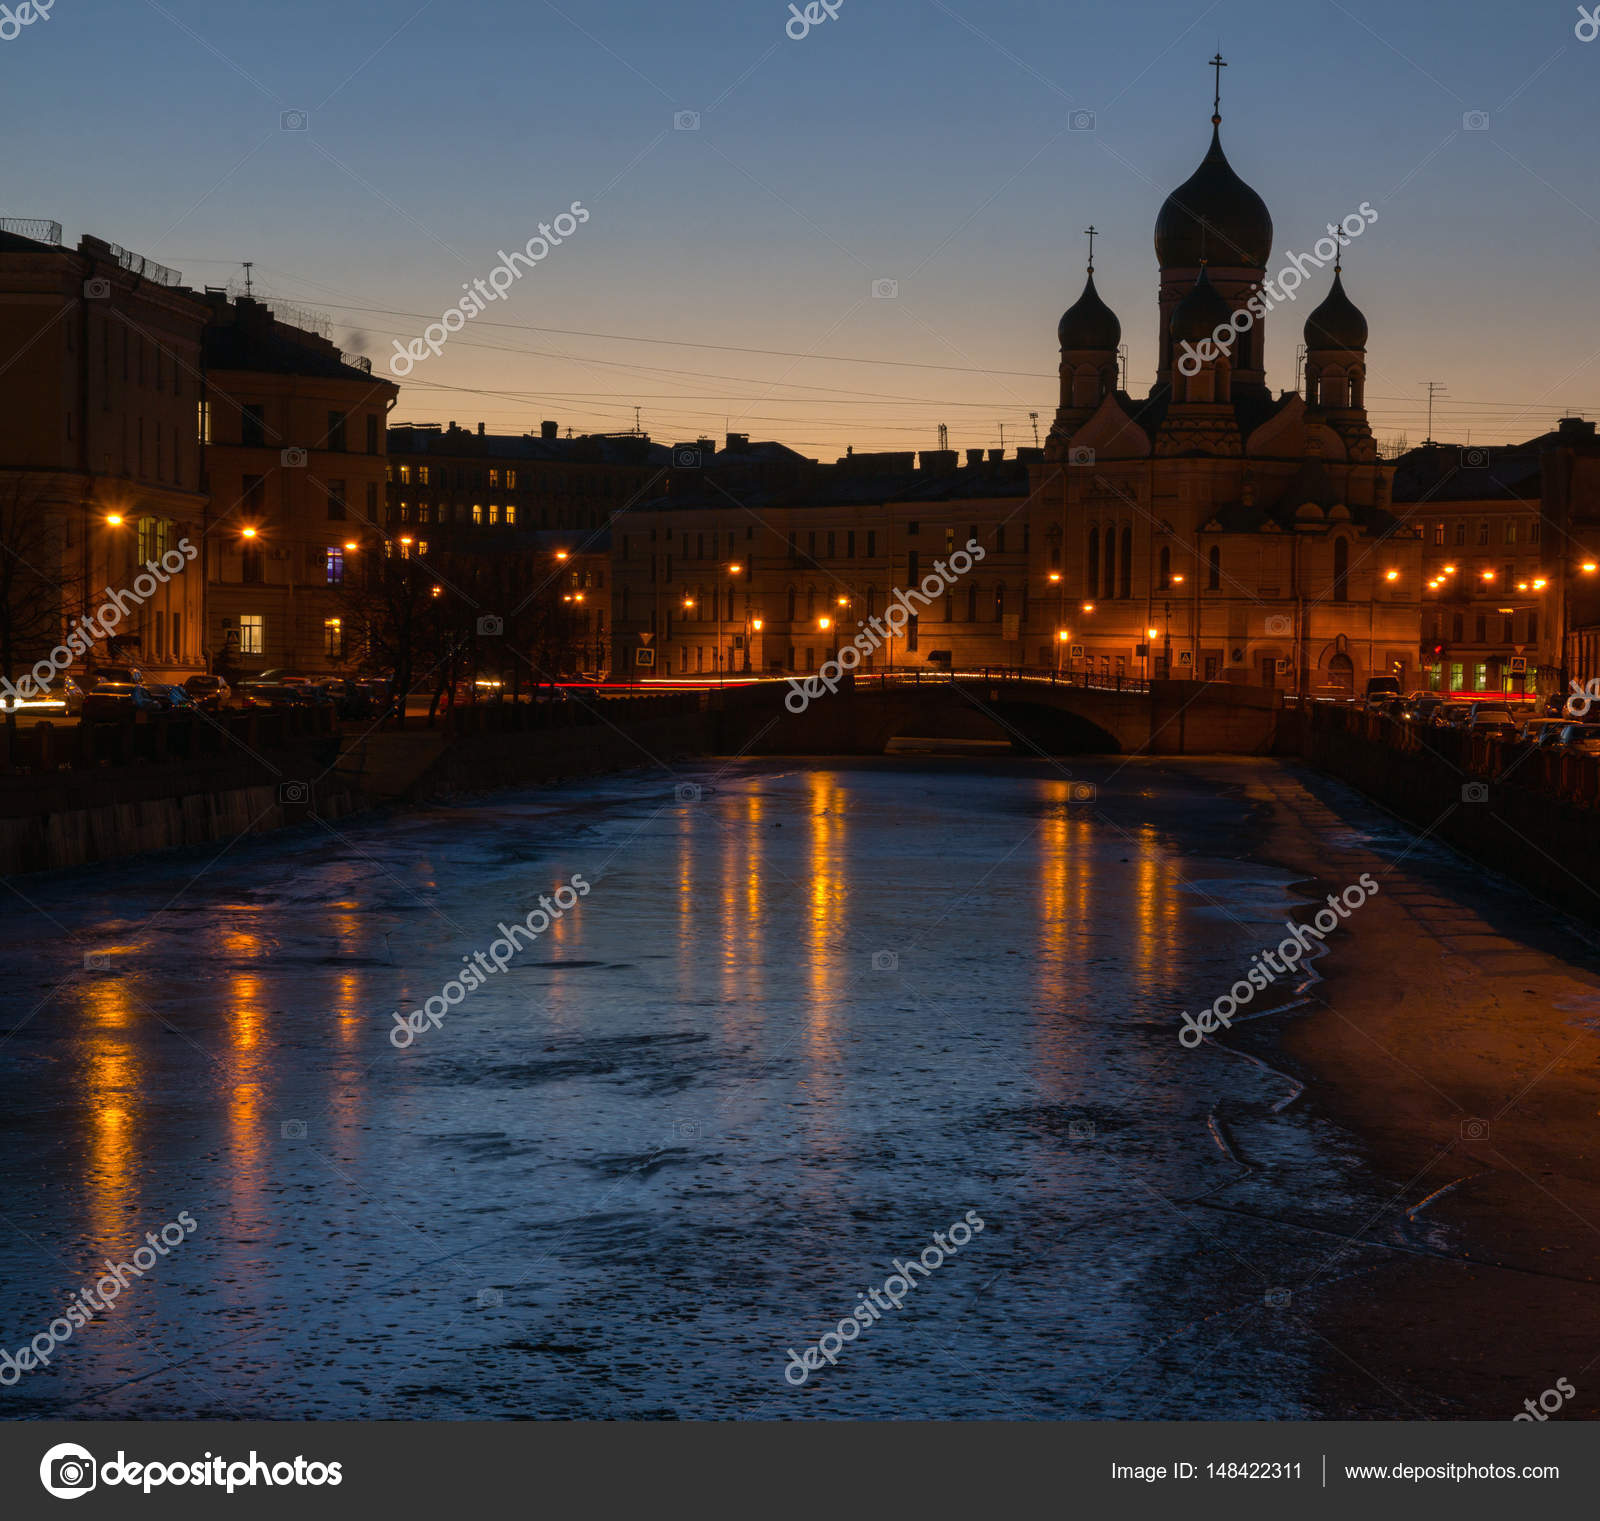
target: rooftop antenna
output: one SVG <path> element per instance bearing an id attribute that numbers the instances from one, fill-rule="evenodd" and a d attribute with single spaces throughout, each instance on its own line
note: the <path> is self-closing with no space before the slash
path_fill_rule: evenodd
<path id="1" fill-rule="evenodd" d="M 942 423 L 938 427 L 939 450 L 942 452 L 948 450 L 949 441 L 948 438 L 948 426 Z"/>
<path id="2" fill-rule="evenodd" d="M 1005 446 L 1005 426 L 1002 421 L 999 425 L 1000 448 L 1003 454 Z"/>
<path id="3" fill-rule="evenodd" d="M 1030 411 L 1028 415 L 1032 424 L 1035 446 L 1039 446 L 1039 440 L 1038 423 L 1039 413 L 1036 411 Z"/>
<path id="4" fill-rule="evenodd" d="M 245 273 L 245 283 L 246 289 L 245 293 L 247 298 L 253 296 L 253 286 L 252 279 L 253 261 L 243 261 L 242 266 Z"/>
<path id="5" fill-rule="evenodd" d="M 1428 388 L 1428 422 L 1427 437 L 1424 441 L 1425 446 L 1434 443 L 1433 434 L 1433 409 L 1435 397 L 1444 395 L 1447 389 L 1446 384 L 1430 380 L 1420 383 Z"/>
<path id="6" fill-rule="evenodd" d="M 640 416 L 641 408 L 636 404 L 634 408 L 636 414 L 634 434 L 639 435 L 642 431 L 641 427 Z"/>
<path id="7" fill-rule="evenodd" d="M 1222 57 L 1219 50 L 1210 63 L 1215 72 L 1214 112 L 1212 120 L 1214 126 L 1219 126 L 1221 121 L 1220 110 L 1220 70 L 1228 65 Z"/>

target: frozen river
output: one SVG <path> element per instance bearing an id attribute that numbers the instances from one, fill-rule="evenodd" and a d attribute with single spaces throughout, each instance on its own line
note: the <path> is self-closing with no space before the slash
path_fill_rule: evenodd
<path id="1" fill-rule="evenodd" d="M 0 1226 L 0 1345 L 13 1356 L 43 1332 L 50 1365 L 0 1377 L 0 1414 L 16 1417 L 1290 1417 L 1317 1414 L 1321 1350 L 1274 1294 L 1327 1255 L 1250 1217 L 1355 1218 L 1367 1185 L 1350 1143 L 1304 1117 L 1285 1076 L 1215 1048 L 1180 1048 L 1177 1017 L 1226 991 L 1296 903 L 1288 880 L 1236 859 L 1251 844 L 1251 810 L 1239 790 L 1152 763 L 1078 765 L 1100 795 L 1080 803 L 1056 766 L 905 760 L 838 764 L 738 763 L 529 793 L 19 883 L 2 908 L 4 1174 Z M 797 1388 L 784 1366 L 838 1323 L 971 1210 L 985 1228 L 930 1269 Z M 79 1327 L 67 1306 L 183 1213 L 194 1223 Z M 482 953 L 505 962 L 400 1051 L 389 1033 Z M 512 959 L 493 942 L 576 874 L 591 890 Z"/>

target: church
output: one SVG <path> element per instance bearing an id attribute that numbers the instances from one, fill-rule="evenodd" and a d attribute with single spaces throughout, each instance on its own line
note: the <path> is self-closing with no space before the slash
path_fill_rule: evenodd
<path id="1" fill-rule="evenodd" d="M 1136 398 L 1118 387 L 1122 324 L 1095 289 L 1092 243 L 1086 287 L 1059 323 L 1060 401 L 1041 459 L 1030 462 L 1032 545 L 1042 560 L 1031 577 L 1032 629 L 1053 628 L 1055 665 L 1089 673 L 1231 681 L 1330 697 L 1360 693 L 1369 676 L 1397 676 L 1404 691 L 1418 685 L 1418 630 L 1423 597 L 1422 534 L 1391 510 L 1394 464 L 1381 461 L 1364 406 L 1368 322 L 1343 286 L 1341 234 L 1326 294 L 1304 320 L 1305 391 L 1270 390 L 1264 364 L 1266 326 L 1294 307 L 1268 278 L 1274 226 L 1264 199 L 1232 168 L 1221 141 L 1220 87 L 1213 105 L 1211 142 L 1195 172 L 1168 196 L 1156 219 L 1158 373 L 1149 395 Z M 1311 302 L 1316 259 L 1295 267 Z"/>

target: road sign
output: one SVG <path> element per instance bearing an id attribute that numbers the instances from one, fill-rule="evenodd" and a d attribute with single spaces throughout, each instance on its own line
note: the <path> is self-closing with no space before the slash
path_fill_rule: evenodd
<path id="1" fill-rule="evenodd" d="M 1084 658 L 1085 652 L 1085 646 L 1081 644 L 1072 644 L 1069 648 L 1069 654 L 1071 659 L 1080 659 Z"/>
<path id="2" fill-rule="evenodd" d="M 1193 652 L 1189 650 L 1182 650 L 1178 652 L 1177 664 L 1181 668 L 1193 668 Z"/>
<path id="3" fill-rule="evenodd" d="M 635 652 L 635 665 L 642 667 L 654 667 L 656 663 L 656 653 L 653 649 L 640 647 Z"/>
<path id="4" fill-rule="evenodd" d="M 1525 674 L 1527 669 L 1527 662 L 1526 657 L 1520 656 L 1515 656 L 1511 659 L 1510 666 L 1510 670 L 1512 674 Z"/>
<path id="5" fill-rule="evenodd" d="M 643 645 L 649 646 L 654 638 L 654 634 L 650 632 L 641 632 L 638 637 Z"/>

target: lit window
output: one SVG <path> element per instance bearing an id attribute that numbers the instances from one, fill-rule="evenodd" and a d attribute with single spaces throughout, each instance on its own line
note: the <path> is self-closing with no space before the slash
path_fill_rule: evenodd
<path id="1" fill-rule="evenodd" d="M 264 655 L 264 617 L 260 615 L 246 615 L 239 616 L 239 646 L 241 654 L 254 655 Z"/>
<path id="2" fill-rule="evenodd" d="M 344 549 L 340 546 L 329 546 L 326 551 L 326 582 L 331 585 L 341 584 L 344 579 Z"/>
<path id="3" fill-rule="evenodd" d="M 505 508 L 505 521 L 507 525 L 514 525 L 516 521 L 516 505 L 508 503 Z"/>
<path id="4" fill-rule="evenodd" d="M 490 488 L 498 488 L 500 484 L 500 469 L 491 468 L 488 473 Z"/>
<path id="5" fill-rule="evenodd" d="M 483 520 L 483 508 L 481 504 L 474 504 L 472 508 L 472 520 L 474 524 L 482 524 Z"/>
<path id="6" fill-rule="evenodd" d="M 201 400 L 198 404 L 197 433 L 198 441 L 204 444 L 212 443 L 211 420 L 211 409 L 209 401 Z"/>
<path id="7" fill-rule="evenodd" d="M 406 464 L 402 464 L 399 468 L 400 484 L 411 484 L 411 470 L 410 466 Z"/>
<path id="8" fill-rule="evenodd" d="M 400 522 L 410 522 L 410 504 L 402 499 L 400 506 Z"/>
<path id="9" fill-rule="evenodd" d="M 417 483 L 425 486 L 430 484 L 430 467 L 426 465 L 421 465 L 417 467 Z"/>
<path id="10" fill-rule="evenodd" d="M 500 520 L 500 509 L 498 504 L 490 504 L 489 509 L 489 522 L 492 524 L 498 524 Z"/>
<path id="11" fill-rule="evenodd" d="M 511 490 L 515 490 L 517 486 L 517 475 L 515 470 L 508 469 L 506 472 L 506 487 Z"/>
<path id="12" fill-rule="evenodd" d="M 342 619 L 335 617 L 324 619 L 324 649 L 326 657 L 333 659 L 341 659 L 344 654 L 344 639 Z"/>
<path id="13" fill-rule="evenodd" d="M 426 556 L 429 550 L 429 546 L 428 541 L 423 540 L 419 540 L 417 544 L 417 552 L 419 556 Z"/>

